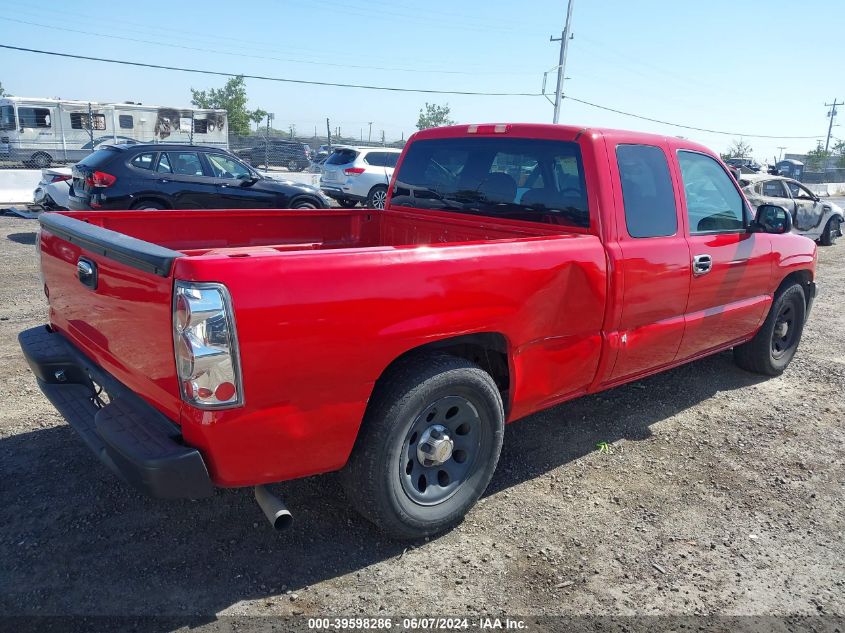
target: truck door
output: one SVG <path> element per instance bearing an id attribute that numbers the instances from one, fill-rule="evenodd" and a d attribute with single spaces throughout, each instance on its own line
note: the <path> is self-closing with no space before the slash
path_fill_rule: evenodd
<path id="1" fill-rule="evenodd" d="M 618 264 L 621 268 L 623 291 L 621 322 L 615 339 L 618 350 L 616 361 L 608 379 L 613 382 L 671 363 L 675 358 L 683 336 L 685 311 L 690 284 L 691 261 L 680 213 L 679 198 L 674 188 L 667 155 L 668 146 L 622 143 L 615 147 L 616 161 L 610 160 L 615 199 L 623 202 L 624 213 L 617 212 L 617 231 L 622 257 Z"/>
<path id="2" fill-rule="evenodd" d="M 686 310 L 684 335 L 677 359 L 685 359 L 727 344 L 750 334 L 763 319 L 771 300 L 767 293 L 771 275 L 771 241 L 767 234 L 747 232 L 750 212 L 734 181 L 717 160 L 706 154 L 690 150 L 678 149 L 677 166 L 683 186 L 692 269 L 689 299 Z"/>

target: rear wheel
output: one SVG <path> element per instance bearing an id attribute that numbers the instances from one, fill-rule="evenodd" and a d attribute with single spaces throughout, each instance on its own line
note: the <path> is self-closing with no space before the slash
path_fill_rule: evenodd
<path id="1" fill-rule="evenodd" d="M 841 220 L 837 217 L 833 217 L 828 222 L 821 236 L 819 241 L 821 245 L 829 246 L 835 244 L 836 240 L 840 234 Z"/>
<path id="2" fill-rule="evenodd" d="M 316 209 L 318 208 L 317 204 L 312 201 L 308 200 L 301 200 L 295 202 L 292 208 L 297 209 Z"/>
<path id="3" fill-rule="evenodd" d="M 52 163 L 52 158 L 49 154 L 42 152 L 36 152 L 30 159 L 30 164 L 35 167 L 40 169 L 44 169 L 49 167 Z"/>
<path id="4" fill-rule="evenodd" d="M 161 203 L 154 201 L 142 200 L 133 204 L 130 208 L 133 210 L 162 210 L 168 208 Z"/>
<path id="5" fill-rule="evenodd" d="M 796 283 L 781 290 L 774 300 L 764 324 L 752 340 L 734 348 L 735 362 L 742 368 L 752 372 L 775 376 L 781 374 L 786 368 L 794 356 L 802 335 L 806 314 L 806 302 L 803 287 Z"/>
<path id="6" fill-rule="evenodd" d="M 369 193 L 366 202 L 368 208 L 379 209 L 384 209 L 387 195 L 387 187 L 382 185 L 374 187 Z"/>
<path id="7" fill-rule="evenodd" d="M 500 454 L 504 428 L 504 413 L 500 394 L 491 376 L 476 365 L 464 359 L 446 355 L 418 356 L 404 362 L 381 381 L 371 401 L 354 450 L 341 478 L 347 496 L 359 512 L 390 535 L 397 538 L 419 538 L 446 530 L 459 523 L 489 484 Z"/>

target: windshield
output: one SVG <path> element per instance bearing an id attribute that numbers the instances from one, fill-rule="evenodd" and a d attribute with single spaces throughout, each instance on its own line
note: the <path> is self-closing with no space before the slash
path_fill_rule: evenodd
<path id="1" fill-rule="evenodd" d="M 437 139 L 416 141 L 409 147 L 396 178 L 392 204 L 418 208 L 439 209 L 586 228 L 590 226 L 580 149 L 576 143 L 548 140 L 480 137 L 472 138 Z"/>
<path id="2" fill-rule="evenodd" d="M 0 130 L 6 131 L 15 129 L 16 127 L 15 123 L 14 108 L 10 105 L 0 106 Z"/>

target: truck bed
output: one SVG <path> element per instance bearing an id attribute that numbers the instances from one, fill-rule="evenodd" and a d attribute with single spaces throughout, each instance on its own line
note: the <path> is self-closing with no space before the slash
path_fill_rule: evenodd
<path id="1" fill-rule="evenodd" d="M 349 210 L 293 210 L 275 211 L 259 210 L 171 211 L 73 212 L 66 214 L 70 217 L 191 256 L 224 254 L 233 257 L 249 256 L 279 252 L 357 248 L 393 247 L 475 242 L 560 234 L 561 228 L 474 216 L 432 212 L 418 213 L 353 209 Z"/>

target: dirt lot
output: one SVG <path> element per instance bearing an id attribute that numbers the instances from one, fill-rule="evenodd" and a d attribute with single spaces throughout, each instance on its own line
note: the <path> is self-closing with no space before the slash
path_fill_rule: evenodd
<path id="1" fill-rule="evenodd" d="M 295 515 L 294 527 L 280 535 L 270 529 L 248 490 L 222 491 L 209 500 L 166 502 L 147 499 L 122 486 L 99 463 L 41 395 L 20 354 L 15 334 L 44 320 L 45 308 L 33 257 L 35 222 L 0 216 L 0 253 L 5 280 L 0 289 L 0 356 L 4 367 L 0 381 L 0 614 L 168 614 L 185 624 L 222 614 L 418 615 L 465 614 L 845 614 L 844 410 L 845 344 L 843 311 L 845 244 L 820 249 L 820 294 L 795 361 L 781 378 L 767 379 L 738 370 L 727 352 L 646 380 L 548 410 L 508 427 L 499 469 L 488 492 L 463 525 L 442 537 L 413 545 L 392 543 L 348 508 L 332 476 L 277 485 Z M 611 453 L 599 453 L 596 444 L 610 442 Z"/>

